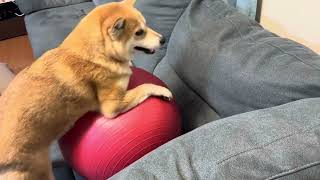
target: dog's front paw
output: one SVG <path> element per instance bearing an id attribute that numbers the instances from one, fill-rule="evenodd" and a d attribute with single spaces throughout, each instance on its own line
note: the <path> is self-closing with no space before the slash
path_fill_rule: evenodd
<path id="1" fill-rule="evenodd" d="M 103 104 L 100 108 L 100 114 L 101 112 L 104 116 L 105 117 L 108 119 L 113 119 L 117 117 L 119 113 L 120 112 L 116 111 L 116 106 L 113 105 L 115 104 L 105 103 L 107 104 Z"/>
<path id="2" fill-rule="evenodd" d="M 150 92 L 150 95 L 153 96 L 157 96 L 161 97 L 166 100 L 170 101 L 173 97 L 173 96 L 169 89 L 166 88 L 161 86 L 154 85 Z"/>
<path id="3" fill-rule="evenodd" d="M 170 90 L 166 88 L 162 87 L 163 88 L 159 89 L 159 96 L 161 96 L 164 100 L 169 101 L 171 101 L 173 97 L 173 96 Z"/>
<path id="4" fill-rule="evenodd" d="M 119 115 L 116 113 L 103 113 L 104 117 L 106 117 L 108 119 L 113 119 L 117 117 Z"/>
<path id="5" fill-rule="evenodd" d="M 145 84 L 141 85 L 141 89 L 142 87 L 144 90 L 144 92 L 146 97 L 152 96 L 156 96 L 161 97 L 166 100 L 170 100 L 174 97 L 173 96 L 169 89 L 166 88 L 158 85 L 150 84 Z"/>

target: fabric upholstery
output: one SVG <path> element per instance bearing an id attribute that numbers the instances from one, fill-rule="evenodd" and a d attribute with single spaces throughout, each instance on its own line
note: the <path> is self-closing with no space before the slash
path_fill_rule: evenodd
<path id="1" fill-rule="evenodd" d="M 56 179 L 57 180 L 74 180 L 75 178 L 75 177 L 72 170 L 64 160 L 63 156 L 62 155 L 58 144 L 56 143 L 58 142 L 55 142 L 51 145 L 50 150 L 50 158 L 52 162 L 52 166 L 54 175 Z"/>
<path id="2" fill-rule="evenodd" d="M 210 105 L 195 92 L 184 82 L 180 78 L 175 72 L 168 62 L 166 58 L 163 59 L 157 67 L 154 72 L 160 79 L 164 80 L 167 85 L 174 95 L 180 109 L 182 117 L 183 132 L 187 132 L 203 125 L 210 122 L 221 118 L 219 116 L 215 111 Z"/>
<path id="3" fill-rule="evenodd" d="M 85 180 L 87 179 L 83 177 L 78 174 L 77 172 L 73 171 L 75 179 L 78 180 Z"/>
<path id="4" fill-rule="evenodd" d="M 222 117 L 233 115 L 258 109 L 271 107 L 300 99 L 320 96 L 320 57 L 309 49 L 295 42 L 277 36 L 265 30 L 256 22 L 243 15 L 220 0 L 193 0 L 179 20 L 173 32 L 168 46 L 168 50 L 164 60 L 169 63 L 173 70 L 182 81 L 199 96 Z M 168 75 L 162 80 L 167 81 L 172 76 Z M 175 94 L 180 94 L 185 90 L 179 89 Z M 186 104 L 181 108 L 185 108 Z"/>
<path id="5" fill-rule="evenodd" d="M 53 170 L 54 176 L 56 180 L 75 180 L 75 175 L 74 177 L 72 169 L 69 166 L 65 165 L 65 166 L 54 167 Z"/>
<path id="6" fill-rule="evenodd" d="M 301 100 L 269 109 L 259 110 L 241 114 L 212 122 L 197 129 L 164 145 L 152 152 L 111 178 L 113 180 L 130 180 L 157 179 L 161 180 L 174 179 L 195 179 L 204 180 L 208 179 L 217 180 L 243 179 L 247 180 L 256 179 L 282 179 L 299 180 L 303 179 L 316 180 L 320 178 L 320 124 L 319 120 L 320 116 L 320 98 Z"/>
<path id="7" fill-rule="evenodd" d="M 114 2 L 118 2 L 122 0 L 92 0 L 95 5 L 97 6 L 107 3 Z"/>
<path id="8" fill-rule="evenodd" d="M 82 17 L 83 17 L 91 10 L 96 6 L 91 2 L 87 2 L 74 5 L 66 6 L 57 8 L 53 8 L 36 12 L 26 16 L 25 19 L 26 26 L 31 44 L 33 49 L 34 56 L 37 58 L 47 51 L 58 46 L 72 30 L 78 23 Z"/>
<path id="9" fill-rule="evenodd" d="M 53 166 L 54 167 L 63 166 L 64 164 L 64 159 L 61 152 L 58 144 L 56 143 L 58 142 L 55 142 L 51 145 L 50 150 L 50 159 L 52 160 Z"/>
<path id="10" fill-rule="evenodd" d="M 76 4 L 84 2 L 88 2 L 92 0 L 15 0 L 16 4 L 18 5 L 20 10 L 25 14 L 28 14 L 37 11 L 45 9 L 58 7 L 75 4 Z"/>

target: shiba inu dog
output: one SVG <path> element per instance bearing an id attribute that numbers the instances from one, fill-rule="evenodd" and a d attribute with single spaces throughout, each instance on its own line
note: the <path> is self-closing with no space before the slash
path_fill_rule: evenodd
<path id="1" fill-rule="evenodd" d="M 158 33 L 147 27 L 144 17 L 134 7 L 135 0 L 124 0 L 124 1 L 111 3 L 97 7 L 80 21 L 78 25 L 62 43 L 59 47 L 47 52 L 30 66 L 18 74 L 0 98 L 0 179 L 17 180 L 39 180 L 54 179 L 51 168 L 51 163 L 49 157 L 49 145 L 71 128 L 75 121 L 89 111 L 99 111 L 109 118 L 113 118 L 119 114 L 127 111 L 136 106 L 150 96 L 161 96 L 171 100 L 172 96 L 170 91 L 163 87 L 151 84 L 143 84 L 131 90 L 126 90 L 131 73 L 130 62 L 135 51 L 142 51 L 146 53 L 153 53 L 164 41 L 163 37 Z"/>

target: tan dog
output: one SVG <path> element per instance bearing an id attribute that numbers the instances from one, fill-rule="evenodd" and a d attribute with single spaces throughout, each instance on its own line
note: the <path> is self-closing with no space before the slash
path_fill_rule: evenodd
<path id="1" fill-rule="evenodd" d="M 169 99 L 173 96 L 168 89 L 156 85 L 148 84 L 141 85 L 134 89 L 127 91 L 127 87 L 131 71 L 129 64 L 135 49 L 151 53 L 164 42 L 162 36 L 146 26 L 145 18 L 133 6 L 135 0 L 126 0 L 122 2 L 112 3 L 98 7 L 81 20 L 79 24 L 58 48 L 48 51 L 28 68 L 22 71 L 13 81 L 0 99 L 0 179 L 19 180 L 42 180 L 53 179 L 49 157 L 49 147 L 51 143 L 62 135 L 82 116 L 89 111 L 99 110 L 107 117 L 112 118 L 136 106 L 150 96 L 162 96 Z"/>

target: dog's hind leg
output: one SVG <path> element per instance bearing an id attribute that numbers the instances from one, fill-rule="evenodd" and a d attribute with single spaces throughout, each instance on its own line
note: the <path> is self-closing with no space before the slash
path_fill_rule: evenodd
<path id="1" fill-rule="evenodd" d="M 5 163 L 0 164 L 0 180 L 54 180 L 54 177 L 52 171 L 52 166 L 49 157 L 49 151 L 50 150 L 46 149 L 45 150 L 39 151 L 32 154 L 28 154 L 27 156 L 21 156 L 17 155 L 15 160 L 7 161 L 9 162 Z M 23 157 L 27 157 L 28 158 L 23 158 Z"/>

